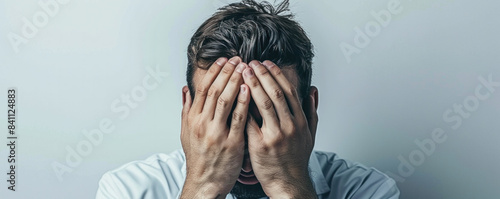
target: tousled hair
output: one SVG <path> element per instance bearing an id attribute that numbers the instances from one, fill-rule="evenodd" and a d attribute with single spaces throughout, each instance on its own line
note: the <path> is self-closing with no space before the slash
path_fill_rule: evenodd
<path id="1" fill-rule="evenodd" d="M 188 64 L 186 75 L 188 86 L 193 97 L 195 91 L 192 81 L 193 75 L 196 68 L 208 69 L 212 63 L 220 57 L 225 57 L 230 58 L 234 56 L 240 56 L 243 62 L 249 63 L 252 60 L 260 60 L 258 61 L 270 60 L 280 67 L 294 67 L 298 77 L 298 90 L 300 97 L 305 98 L 308 94 L 311 83 L 312 69 L 313 47 L 305 32 L 297 22 L 293 20 L 293 15 L 288 12 L 289 1 L 285 0 L 274 7 L 267 0 L 259 3 L 252 0 L 244 0 L 238 3 L 233 3 L 220 8 L 198 28 L 192 37 L 187 50 Z"/>

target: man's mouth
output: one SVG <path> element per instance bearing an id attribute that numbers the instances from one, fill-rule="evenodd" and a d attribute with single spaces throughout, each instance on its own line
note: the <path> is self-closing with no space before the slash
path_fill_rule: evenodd
<path id="1" fill-rule="evenodd" d="M 251 185 L 258 184 L 259 182 L 253 173 L 253 171 L 248 173 L 242 171 L 241 170 L 240 175 L 238 178 L 238 182 L 245 185 Z"/>
<path id="2" fill-rule="evenodd" d="M 240 172 L 240 174 L 237 181 L 245 185 L 253 185 L 259 183 L 253 171 L 250 161 L 249 156 L 248 158 L 247 154 L 244 160 L 242 168 Z"/>

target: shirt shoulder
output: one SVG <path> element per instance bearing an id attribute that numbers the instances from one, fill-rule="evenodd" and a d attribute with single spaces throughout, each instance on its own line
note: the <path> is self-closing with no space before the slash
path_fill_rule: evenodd
<path id="1" fill-rule="evenodd" d="M 318 193 L 319 198 L 338 199 L 343 198 L 355 199 L 359 198 L 368 199 L 376 199 L 380 198 L 389 199 L 395 199 L 399 198 L 399 191 L 394 180 L 378 170 L 374 168 L 365 166 L 361 164 L 340 158 L 335 153 L 318 151 L 314 151 L 311 157 L 311 170 L 318 170 L 314 172 L 322 174 L 319 178 L 323 177 L 325 179 L 319 180 L 315 180 L 315 186 L 322 186 L 327 188 L 322 189 L 322 194 Z M 316 162 L 316 169 L 314 169 L 314 162 Z"/>
<path id="2" fill-rule="evenodd" d="M 114 170 L 106 172 L 99 181 L 99 187 L 97 191 L 96 198 L 115 198 L 119 199 L 132 198 L 142 198 L 146 199 L 163 198 L 176 198 L 182 189 L 185 177 L 185 157 L 181 149 L 168 154 L 161 153 L 153 155 L 144 160 L 130 162 Z"/>

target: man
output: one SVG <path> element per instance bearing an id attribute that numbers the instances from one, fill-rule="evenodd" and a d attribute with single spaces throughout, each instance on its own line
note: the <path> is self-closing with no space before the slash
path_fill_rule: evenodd
<path id="1" fill-rule="evenodd" d="M 183 102 L 181 139 L 182 149 L 169 154 L 157 154 L 144 161 L 133 162 L 105 174 L 99 184 L 97 198 L 260 198 L 365 198 L 399 198 L 399 192 L 394 181 L 379 171 L 340 159 L 334 153 L 312 152 L 317 127 L 318 89 L 311 85 L 312 45 L 309 39 L 298 23 L 292 20 L 292 16 L 281 14 L 288 10 L 288 0 L 275 7 L 266 2 L 260 3 L 248 0 L 239 3 L 231 4 L 222 8 L 200 26 L 193 36 L 188 47 L 187 85 L 182 90 Z"/>

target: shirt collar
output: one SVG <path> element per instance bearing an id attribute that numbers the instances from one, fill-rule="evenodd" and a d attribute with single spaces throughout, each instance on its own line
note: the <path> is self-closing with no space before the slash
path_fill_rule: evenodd
<path id="1" fill-rule="evenodd" d="M 320 195 L 326 193 L 330 191 L 330 187 L 327 183 L 318 160 L 315 152 L 313 151 L 311 154 L 309 162 L 309 171 L 310 177 L 311 179 L 317 195 Z"/>

